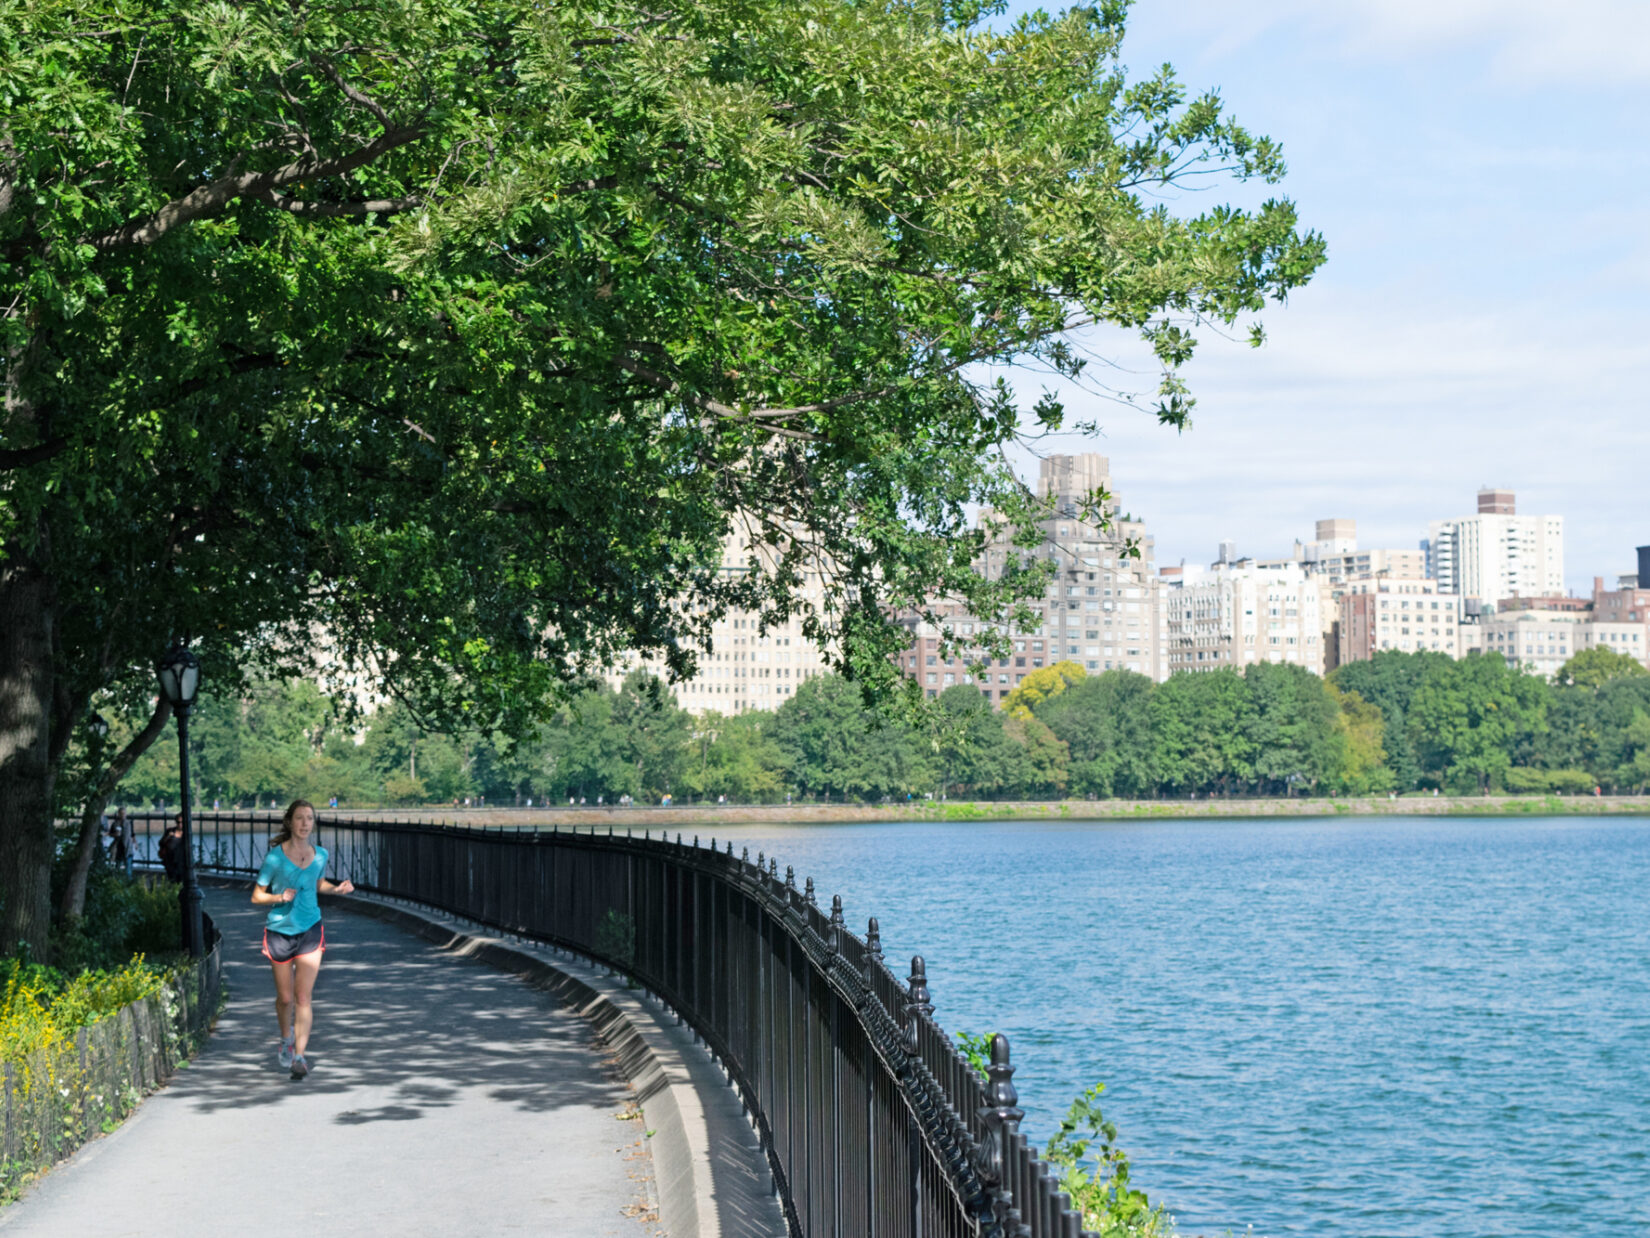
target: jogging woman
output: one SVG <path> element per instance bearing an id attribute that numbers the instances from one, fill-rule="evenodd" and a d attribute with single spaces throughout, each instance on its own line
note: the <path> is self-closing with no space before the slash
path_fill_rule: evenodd
<path id="1" fill-rule="evenodd" d="M 326 944 L 317 893 L 353 893 L 353 882 L 332 883 L 324 878 L 328 852 L 312 843 L 316 815 L 310 802 L 298 799 L 286 809 L 280 832 L 273 837 L 252 892 L 253 904 L 268 907 L 262 952 L 271 960 L 276 991 L 276 1006 L 281 1037 L 278 1059 L 294 1079 L 303 1079 L 310 1071 L 305 1055 L 312 1022 L 311 998 Z"/>

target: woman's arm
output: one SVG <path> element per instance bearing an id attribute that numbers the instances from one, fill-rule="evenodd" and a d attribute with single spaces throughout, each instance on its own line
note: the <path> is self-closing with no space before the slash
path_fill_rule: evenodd
<path id="1" fill-rule="evenodd" d="M 292 902 L 296 897 L 297 892 L 295 888 L 289 888 L 278 894 L 272 893 L 266 885 L 260 883 L 254 886 L 251 900 L 255 905 L 265 906 Z"/>
<path id="2" fill-rule="evenodd" d="M 323 878 L 318 881 L 318 892 L 325 894 L 350 894 L 354 892 L 355 888 L 352 880 L 347 879 L 342 882 L 335 883 Z"/>

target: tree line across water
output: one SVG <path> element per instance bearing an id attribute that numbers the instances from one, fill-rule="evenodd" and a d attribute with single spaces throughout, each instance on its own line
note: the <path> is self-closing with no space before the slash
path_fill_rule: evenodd
<path id="1" fill-rule="evenodd" d="M 299 796 L 347 805 L 614 803 L 625 795 L 646 802 L 829 800 L 876 802 L 938 795 L 992 799 L 1364 794 L 1435 788 L 1452 795 L 1482 792 L 1643 793 L 1650 784 L 1650 676 L 1637 663 L 1605 649 L 1578 653 L 1551 684 L 1489 653 L 1457 661 L 1437 654 L 1389 652 L 1339 668 L 1326 679 L 1287 664 L 1174 675 L 1163 684 L 1120 670 L 1091 677 L 1069 662 L 1030 675 L 999 712 L 970 684 L 948 688 L 927 712 L 892 715 L 867 706 L 857 685 L 834 675 L 808 681 L 777 711 L 694 715 L 676 706 L 660 681 L 637 673 L 617 689 L 592 682 L 522 741 L 478 732 L 447 734 L 422 729 L 407 709 L 390 703 L 351 731 L 326 695 L 306 680 L 264 684 L 245 699 L 202 703 L 191 726 L 192 776 L 200 803 L 247 807 Z M 173 801 L 178 787 L 175 747 L 157 744 L 129 773 L 115 799 L 131 805 Z"/>

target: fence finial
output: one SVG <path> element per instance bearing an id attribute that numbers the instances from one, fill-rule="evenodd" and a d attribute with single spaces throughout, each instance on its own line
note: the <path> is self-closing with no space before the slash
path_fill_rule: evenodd
<path id="1" fill-rule="evenodd" d="M 921 954 L 912 957 L 905 1011 L 907 1024 L 906 1033 L 908 1046 L 914 1051 L 917 1045 L 919 1023 L 916 1015 L 931 1016 L 934 1008 L 926 978 L 925 962 Z"/>
<path id="2" fill-rule="evenodd" d="M 977 1113 L 985 1128 L 985 1137 L 981 1149 L 986 1176 L 995 1187 L 1003 1188 L 1007 1178 L 1007 1153 L 1025 1112 L 1018 1106 L 1017 1091 L 1011 1080 L 1016 1068 L 1011 1064 L 1009 1040 L 998 1032 L 991 1038 L 989 1063 L 986 1070 L 985 1105 Z M 999 1189 L 996 1210 L 1006 1233 L 1013 1233 L 1008 1222 L 1018 1214 L 1009 1190 Z"/>
<path id="3" fill-rule="evenodd" d="M 817 907 L 817 902 L 814 879 L 810 876 L 805 879 L 805 902 L 810 907 Z"/>

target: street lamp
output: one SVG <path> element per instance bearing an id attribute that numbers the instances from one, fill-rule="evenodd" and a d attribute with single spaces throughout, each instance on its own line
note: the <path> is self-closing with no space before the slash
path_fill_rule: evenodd
<path id="1" fill-rule="evenodd" d="M 195 878 L 190 811 L 191 801 L 188 777 L 188 717 L 199 685 L 200 665 L 198 659 L 178 640 L 156 666 L 156 671 L 162 693 L 170 703 L 178 723 L 182 833 L 183 879 L 179 897 L 184 948 L 195 958 L 205 954 L 204 932 L 201 907 L 202 895 Z"/>

